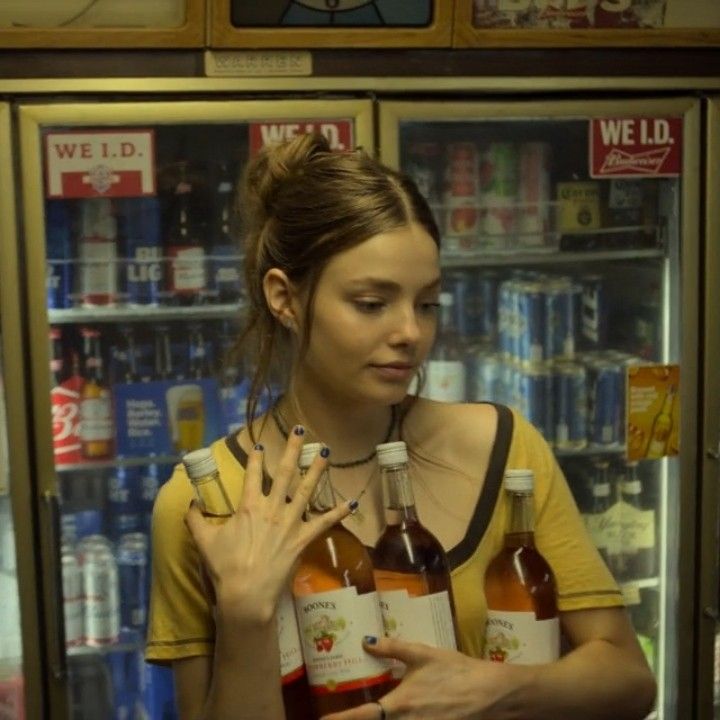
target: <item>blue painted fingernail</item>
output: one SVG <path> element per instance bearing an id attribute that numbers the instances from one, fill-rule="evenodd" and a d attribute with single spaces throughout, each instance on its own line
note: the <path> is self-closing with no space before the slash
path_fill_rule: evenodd
<path id="1" fill-rule="evenodd" d="M 365 637 L 364 635 L 364 642 L 368 645 L 376 645 L 379 639 L 375 636 L 370 635 L 366 635 Z"/>
<path id="2" fill-rule="evenodd" d="M 326 446 L 324 446 L 320 451 L 320 456 L 324 458 L 328 457 L 330 453 L 330 449 Z"/>
<path id="3" fill-rule="evenodd" d="M 300 436 L 304 435 L 305 431 L 304 427 L 301 425 L 296 425 L 293 430 L 294 434 Z"/>
<path id="4" fill-rule="evenodd" d="M 262 451 L 264 450 L 264 446 L 262 444 L 258 443 L 256 445 L 255 443 L 254 449 L 258 451 Z"/>
<path id="5" fill-rule="evenodd" d="M 357 509 L 359 505 L 359 501 L 357 499 L 353 499 L 348 503 L 348 507 L 349 507 L 351 513 L 354 513 Z"/>

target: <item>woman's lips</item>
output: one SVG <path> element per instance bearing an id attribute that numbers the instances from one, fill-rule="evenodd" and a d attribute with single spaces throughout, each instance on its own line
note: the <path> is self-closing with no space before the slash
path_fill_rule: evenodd
<path id="1" fill-rule="evenodd" d="M 372 369 L 381 377 L 385 379 L 397 381 L 406 381 L 412 378 L 415 371 L 415 367 L 411 365 L 387 364 L 389 365 L 371 365 Z"/>

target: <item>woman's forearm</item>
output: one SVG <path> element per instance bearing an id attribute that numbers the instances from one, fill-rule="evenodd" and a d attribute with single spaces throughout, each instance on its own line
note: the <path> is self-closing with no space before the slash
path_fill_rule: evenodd
<path id="1" fill-rule="evenodd" d="M 519 685 L 506 698 L 506 719 L 541 720 L 573 720 L 581 716 L 585 720 L 640 720 L 648 715 L 653 706 L 656 690 L 654 678 L 642 660 L 628 657 L 628 652 L 604 640 L 593 640 L 582 645 L 555 663 L 541 666 L 515 667 L 519 673 Z"/>
<path id="2" fill-rule="evenodd" d="M 203 720 L 281 720 L 285 718 L 282 699 L 280 676 L 280 662 L 275 619 L 273 615 L 269 621 L 250 625 L 216 617 L 216 641 L 212 680 L 203 715 Z"/>

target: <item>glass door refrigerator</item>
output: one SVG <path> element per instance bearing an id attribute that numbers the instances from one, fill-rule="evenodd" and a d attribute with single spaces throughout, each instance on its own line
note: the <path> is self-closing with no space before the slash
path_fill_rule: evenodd
<path id="1" fill-rule="evenodd" d="M 692 98 L 465 102 L 380 102 L 380 141 L 383 160 L 412 174 L 435 209 L 442 233 L 443 296 L 440 334 L 428 364 L 424 394 L 434 399 L 502 402 L 518 408 L 551 443 L 598 548 L 620 584 L 637 634 L 659 684 L 655 717 L 665 720 L 685 718 L 692 703 L 692 643 L 695 521 L 698 320 L 699 103 Z"/>
<path id="2" fill-rule="evenodd" d="M 243 164 L 262 144 L 311 130 L 325 134 L 338 151 L 373 146 L 371 101 L 319 98 L 300 100 L 153 102 L 120 103 L 101 101 L 59 105 L 21 105 L 18 109 L 21 141 L 27 284 L 27 304 L 37 493 L 42 500 L 39 528 L 43 574 L 45 626 L 51 669 L 47 679 L 51 717 L 89 720 L 127 717 L 169 720 L 174 716 L 170 670 L 144 665 L 142 658 L 147 612 L 149 568 L 149 520 L 155 493 L 181 455 L 229 432 L 244 422 L 247 385 L 240 367 L 222 362 L 234 337 L 243 306 L 242 254 L 233 202 L 235 183 Z"/>
<path id="3" fill-rule="evenodd" d="M 699 720 L 720 720 L 720 376 L 716 362 L 720 348 L 720 322 L 717 311 L 720 301 L 717 287 L 720 276 L 720 140 L 720 98 L 715 97 L 708 100 L 706 119 L 707 136 L 706 165 L 704 275 L 703 362 L 703 384 L 701 393 L 703 430 L 700 440 L 701 482 L 701 511 L 698 516 L 701 539 L 697 612 L 699 620 L 696 629 L 697 654 L 695 659 L 698 670 L 696 679 L 697 715 Z"/>
<path id="4" fill-rule="evenodd" d="M 37 606 L 39 588 L 36 584 L 36 558 L 34 550 L 34 524 L 28 448 L 27 386 L 22 355 L 21 298 L 17 253 L 12 149 L 10 126 L 10 106 L 3 103 L 0 108 L 0 267 L 3 271 L 0 286 L 0 608 L 0 717 L 9 720 L 20 720 L 43 717 L 41 653 Z"/>

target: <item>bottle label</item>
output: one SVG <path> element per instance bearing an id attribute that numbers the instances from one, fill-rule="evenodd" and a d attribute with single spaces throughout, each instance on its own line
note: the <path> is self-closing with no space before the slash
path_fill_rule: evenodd
<path id="1" fill-rule="evenodd" d="M 87 441 L 100 441 L 111 440 L 113 436 L 113 428 L 110 397 L 106 393 L 104 397 L 82 400 L 80 407 L 81 418 L 80 433 L 82 440 Z"/>
<path id="2" fill-rule="evenodd" d="M 456 650 L 456 644 L 449 595 L 447 591 L 421 596 L 411 596 L 405 588 L 401 590 L 381 591 L 379 595 L 384 627 L 386 636 L 412 642 L 417 642 L 436 647 Z"/>
<path id="3" fill-rule="evenodd" d="M 82 459 L 80 437 L 80 388 L 82 384 L 82 378 L 75 376 L 51 390 L 51 396 L 53 445 L 55 461 L 59 463 L 67 463 L 78 462 Z"/>
<path id="4" fill-rule="evenodd" d="M 101 299 L 108 301 L 115 298 L 117 290 L 117 245 L 114 239 L 93 238 L 83 238 L 80 242 L 81 278 L 81 286 L 83 297 L 89 297 L 97 301 Z"/>
<path id="5" fill-rule="evenodd" d="M 362 638 L 367 635 L 381 636 L 383 627 L 377 592 L 358 595 L 355 586 L 327 592 L 312 594 L 296 598 L 295 603 L 309 682 L 315 694 L 349 691 L 389 681 L 391 675 L 385 663 L 367 654 L 362 647 Z"/>
<path id="6" fill-rule="evenodd" d="M 446 402 L 461 402 L 465 400 L 465 393 L 466 373 L 464 364 L 460 361 L 429 360 L 426 365 L 426 380 L 422 395 L 428 399 Z"/>
<path id="7" fill-rule="evenodd" d="M 626 550 L 642 550 L 655 549 L 655 514 L 653 510 L 642 510 L 624 502 L 620 504 L 621 516 L 621 547 Z"/>
<path id="8" fill-rule="evenodd" d="M 168 254 L 172 260 L 171 269 L 171 291 L 178 293 L 194 293 L 205 289 L 206 283 L 205 251 L 200 245 L 195 247 L 169 247 Z"/>
<path id="9" fill-rule="evenodd" d="M 488 610 L 484 657 L 492 661 L 519 664 L 537 664 L 553 662 L 559 658 L 560 638 L 560 630 L 559 617 L 539 621 L 533 612 L 521 612 Z"/>
<path id="10" fill-rule="evenodd" d="M 282 683 L 287 684 L 302 676 L 305 672 L 300 639 L 292 597 L 288 590 L 280 598 L 276 613 L 276 617 L 280 654 Z"/>
<path id="11" fill-rule="evenodd" d="M 611 545 L 608 529 L 612 518 L 610 518 L 607 512 L 599 513 L 587 514 L 583 516 L 586 527 L 595 547 L 599 550 L 609 550 Z M 617 544 L 613 542 L 613 547 Z"/>

